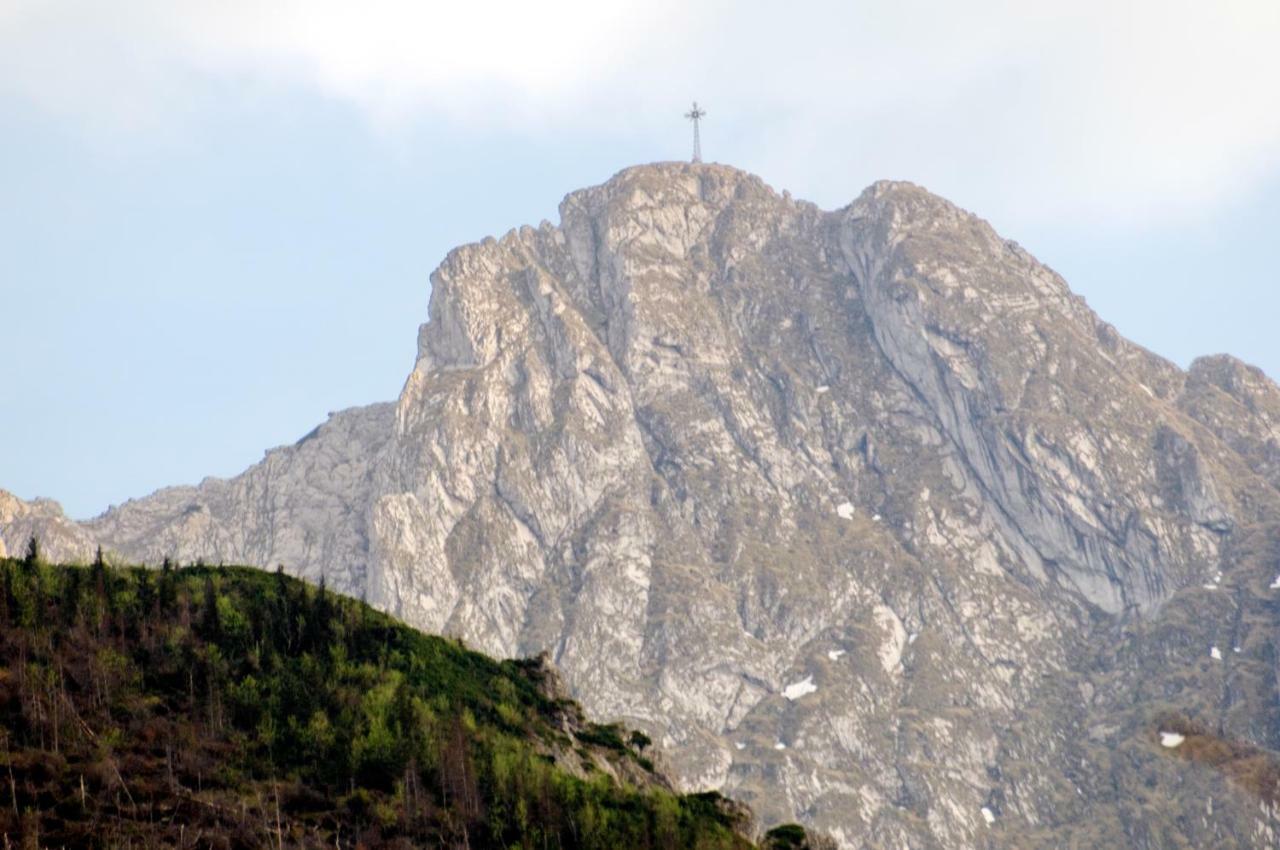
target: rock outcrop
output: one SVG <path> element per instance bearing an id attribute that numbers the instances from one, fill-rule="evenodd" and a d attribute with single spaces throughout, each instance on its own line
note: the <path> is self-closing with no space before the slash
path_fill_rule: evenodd
<path id="1" fill-rule="evenodd" d="M 93 534 L 66 517 L 60 505 L 51 499 L 22 500 L 0 489 L 0 557 L 23 557 L 32 537 L 37 538 L 42 555 L 50 560 L 89 560 L 97 545 Z"/>
<path id="2" fill-rule="evenodd" d="M 909 183 L 875 183 L 847 208 L 827 213 L 723 165 L 639 166 L 564 199 L 560 221 L 455 249 L 432 276 L 430 319 L 419 332 L 418 359 L 396 404 L 347 411 L 235 479 L 161 491 L 73 529 L 68 545 L 101 543 L 131 559 L 179 558 L 275 565 L 330 582 L 428 630 L 458 634 L 491 654 L 550 654 L 588 711 L 650 730 L 686 787 L 718 787 L 750 802 L 766 822 L 800 817 L 852 847 L 1060 847 L 1081 839 L 1112 846 L 1270 846 L 1278 813 L 1212 770 L 1171 756 L 1154 727 L 1171 710 L 1263 749 L 1279 745 L 1274 636 L 1280 623 L 1280 589 L 1271 586 L 1280 545 L 1280 390 L 1261 373 L 1227 358 L 1201 359 L 1187 372 L 1123 339 L 1049 270 L 978 218 Z M 37 524 L 4 519 L 0 536 L 10 548 Z"/>

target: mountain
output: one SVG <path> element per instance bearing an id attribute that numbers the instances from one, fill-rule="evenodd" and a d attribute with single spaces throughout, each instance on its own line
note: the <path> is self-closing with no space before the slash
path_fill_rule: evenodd
<path id="1" fill-rule="evenodd" d="M 442 638 L 422 635 L 364 606 L 285 576 L 244 569 L 200 568 L 152 570 L 46 565 L 35 558 L 0 560 L 0 717 L 3 721 L 7 805 L 0 809 L 0 832 L 17 846 L 365 847 L 550 848 L 681 848 L 752 850 L 750 812 L 716 794 L 677 795 L 644 753 L 650 742 L 641 734 L 586 721 L 543 659 L 497 662 Z M 826 846 L 793 824 L 764 837 L 764 850 Z"/>
<path id="2" fill-rule="evenodd" d="M 800 818 L 853 847 L 1271 846 L 1280 832 L 1276 793 L 1197 753 L 1251 753 L 1264 764 L 1280 746 L 1275 638 L 1280 606 L 1280 387 L 1227 356 L 1197 360 L 1187 372 L 1120 337 L 1051 271 L 975 216 L 909 183 L 877 182 L 846 208 L 825 212 L 724 165 L 661 164 L 637 167 L 563 200 L 560 220 L 453 250 L 432 276 L 430 319 L 419 332 L 417 361 L 396 404 L 345 411 L 235 479 L 165 490 L 72 529 L 128 558 L 156 563 L 164 556 L 275 565 L 341 589 L 424 629 L 458 635 L 495 656 L 549 654 L 590 713 L 647 730 L 685 789 L 719 788 L 752 804 L 766 823 Z M 11 552 L 42 521 L 0 524 Z"/>

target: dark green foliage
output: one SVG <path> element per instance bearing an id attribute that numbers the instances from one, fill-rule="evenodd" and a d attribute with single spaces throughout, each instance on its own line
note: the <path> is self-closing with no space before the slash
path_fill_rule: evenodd
<path id="1" fill-rule="evenodd" d="M 7 628 L 14 624 L 17 617 L 17 600 L 15 595 L 13 569 L 7 565 L 3 570 L 0 579 L 0 626 Z"/>
<path id="2" fill-rule="evenodd" d="M 443 639 L 416 632 L 363 605 L 285 576 L 248 569 L 164 566 L 159 573 L 109 567 L 98 557 L 90 568 L 45 566 L 35 560 L 0 560 L 5 628 L 0 631 L 0 776 L 14 780 L 0 783 L 0 829 L 15 845 L 66 846 L 369 847 L 576 848 L 747 848 L 748 815 L 718 795 L 676 796 L 657 785 L 631 786 L 595 770 L 578 779 L 556 763 L 579 749 L 616 765 L 635 764 L 650 739 L 614 725 L 581 725 L 576 744 L 565 736 L 563 723 L 580 723 L 577 705 L 544 697 L 541 667 L 530 661 L 498 662 Z"/>
<path id="3" fill-rule="evenodd" d="M 137 604 L 137 609 L 140 615 L 144 617 L 152 616 L 157 612 L 155 606 L 155 594 L 151 570 L 139 568 L 135 573 L 135 577 Z"/>
<path id="4" fill-rule="evenodd" d="M 91 566 L 91 583 L 97 596 L 99 624 L 105 618 L 115 613 L 114 577 L 108 573 L 100 545 L 96 552 L 95 558 Z"/>
<path id="5" fill-rule="evenodd" d="M 205 575 L 203 584 L 199 626 L 197 634 L 204 640 L 215 645 L 220 643 L 222 638 L 221 621 L 218 608 L 218 596 L 214 587 L 212 575 Z"/>
<path id="6" fill-rule="evenodd" d="M 63 584 L 63 595 L 60 603 L 61 613 L 60 622 L 65 626 L 72 626 L 80 616 L 80 606 L 82 570 L 77 567 L 66 567 Z"/>
<path id="7" fill-rule="evenodd" d="M 783 824 L 769 830 L 765 837 L 765 846 L 770 850 L 799 850 L 807 846 L 807 835 L 805 830 L 802 826 L 795 824 Z"/>
<path id="8" fill-rule="evenodd" d="M 622 728 L 616 724 L 591 724 L 578 734 L 579 740 L 585 743 L 594 745 L 621 752 L 627 751 L 627 746 L 624 742 Z"/>
<path id="9" fill-rule="evenodd" d="M 32 570 L 39 564 L 41 559 L 38 539 L 34 535 L 29 538 L 25 556 L 23 560 L 23 565 L 28 571 Z"/>
<path id="10" fill-rule="evenodd" d="M 174 565 L 170 557 L 164 557 L 159 582 L 157 605 L 160 613 L 173 612 L 176 608 L 176 581 L 174 575 Z"/>
<path id="11" fill-rule="evenodd" d="M 837 850 L 837 845 L 833 839 L 825 835 L 816 835 L 809 832 L 800 825 L 792 823 L 777 826 L 771 829 L 766 833 L 762 846 L 763 850 Z"/>

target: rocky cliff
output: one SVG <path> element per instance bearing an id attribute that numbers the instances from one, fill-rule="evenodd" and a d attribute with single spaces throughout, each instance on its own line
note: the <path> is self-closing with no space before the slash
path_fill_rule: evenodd
<path id="1" fill-rule="evenodd" d="M 161 491 L 76 527 L 49 506 L 0 510 L 0 536 L 12 551 L 35 529 L 57 527 L 68 547 L 102 544 L 129 558 L 156 562 L 165 555 L 275 565 L 328 582 L 428 630 L 459 634 L 488 653 L 532 655 L 547 649 L 589 711 L 651 730 L 686 787 L 720 787 L 751 802 L 766 822 L 798 817 L 857 847 L 1271 846 L 1279 825 L 1275 797 L 1244 789 L 1231 773 L 1161 745 L 1161 724 L 1188 723 L 1263 754 L 1280 746 L 1275 638 L 1280 611 L 1280 389 L 1259 372 L 1224 356 L 1196 361 L 1188 373 L 1121 338 L 1052 272 L 978 218 L 909 183 L 878 183 L 833 213 L 774 192 L 755 177 L 720 165 L 663 164 L 633 168 L 563 200 L 560 220 L 453 250 L 432 276 L 430 318 L 419 333 L 417 361 L 396 404 L 346 411 L 235 479 Z"/>

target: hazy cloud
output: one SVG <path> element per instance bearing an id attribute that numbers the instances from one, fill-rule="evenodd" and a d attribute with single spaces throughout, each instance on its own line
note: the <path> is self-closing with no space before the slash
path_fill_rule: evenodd
<path id="1" fill-rule="evenodd" d="M 1271 0 L 1081 2 L 726 2 L 373 2 L 98 0 L 10 0 L 0 8 L 0 89 L 98 133 L 161 132 L 197 106 L 193 89 L 211 79 L 284 92 L 299 90 L 348 102 L 383 129 L 427 116 L 495 132 L 592 134 L 670 126 L 673 107 L 695 94 L 711 108 L 708 152 L 766 173 L 777 182 L 831 204 L 848 200 L 871 176 L 908 176 L 1001 218 L 1085 218 L 1127 223 L 1192 214 L 1231 197 L 1280 166 L 1280 5 Z"/>

